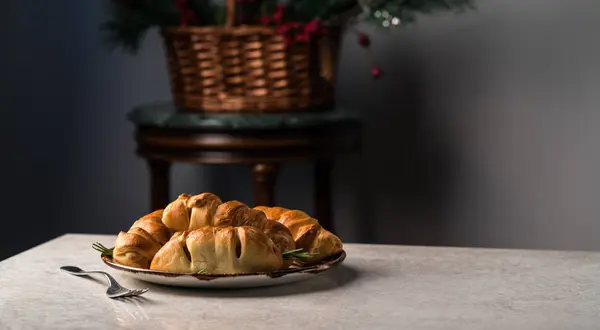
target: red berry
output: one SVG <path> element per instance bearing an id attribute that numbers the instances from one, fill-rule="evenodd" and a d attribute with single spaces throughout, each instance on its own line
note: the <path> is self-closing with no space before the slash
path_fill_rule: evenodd
<path id="1" fill-rule="evenodd" d="M 292 27 L 290 23 L 285 23 L 276 27 L 276 32 L 281 35 L 286 35 L 290 33 Z"/>
<path id="2" fill-rule="evenodd" d="M 371 73 L 373 77 L 378 78 L 380 77 L 382 73 L 381 69 L 377 66 L 376 66 L 371 69 Z"/>
<path id="3" fill-rule="evenodd" d="M 272 17 L 274 22 L 277 24 L 281 24 L 283 19 L 283 12 L 275 12 Z"/>
<path id="4" fill-rule="evenodd" d="M 313 19 L 305 25 L 304 30 L 305 33 L 310 34 L 316 34 L 320 29 L 320 21 L 317 19 Z"/>
<path id="5" fill-rule="evenodd" d="M 310 40 L 310 34 L 309 34 L 305 32 L 303 33 L 297 34 L 295 37 L 296 41 L 301 42 L 309 42 Z"/>
<path id="6" fill-rule="evenodd" d="M 269 25 L 271 21 L 271 18 L 268 16 L 265 15 L 260 17 L 260 21 L 262 25 Z"/>
<path id="7" fill-rule="evenodd" d="M 360 33 L 358 36 L 358 42 L 361 46 L 365 47 L 368 47 L 370 44 L 370 39 L 366 34 Z"/>

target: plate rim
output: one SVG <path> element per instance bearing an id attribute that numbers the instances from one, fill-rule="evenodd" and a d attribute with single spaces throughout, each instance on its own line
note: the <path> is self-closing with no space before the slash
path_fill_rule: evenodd
<path id="1" fill-rule="evenodd" d="M 252 277 L 264 275 L 273 279 L 282 277 L 287 275 L 304 273 L 313 274 L 317 274 L 326 271 L 335 266 L 343 262 L 347 256 L 346 251 L 342 249 L 340 252 L 325 259 L 317 264 L 311 266 L 294 268 L 290 268 L 266 272 L 243 273 L 231 274 L 207 274 L 185 273 L 177 273 L 162 271 L 138 268 L 119 264 L 113 261 L 112 257 L 104 256 L 100 256 L 104 264 L 114 269 L 131 273 L 138 275 L 140 274 L 165 277 L 169 278 L 188 277 L 193 277 L 200 280 L 208 281 L 226 278 Z"/>

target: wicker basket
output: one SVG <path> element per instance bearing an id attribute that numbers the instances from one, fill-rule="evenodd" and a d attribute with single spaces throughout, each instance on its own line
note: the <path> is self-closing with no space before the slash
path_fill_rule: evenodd
<path id="1" fill-rule="evenodd" d="M 182 27 L 163 29 L 162 34 L 164 38 L 174 104 L 181 110 L 201 112 L 286 112 L 311 111 L 331 108 L 333 104 L 335 70 L 339 45 L 339 31 L 330 31 L 326 36 L 315 37 L 310 43 L 294 43 L 286 45 L 285 40 L 270 27 L 254 26 L 233 26 L 234 16 L 235 0 L 228 0 L 227 24 L 223 27 Z"/>

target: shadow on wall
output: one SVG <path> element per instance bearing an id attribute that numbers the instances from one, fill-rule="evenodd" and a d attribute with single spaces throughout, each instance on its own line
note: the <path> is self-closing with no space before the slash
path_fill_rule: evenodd
<path id="1" fill-rule="evenodd" d="M 363 164 L 363 172 L 367 177 L 365 181 L 372 200 L 370 203 L 372 223 L 368 240 L 380 243 L 396 244 L 443 245 L 451 244 L 444 215 L 450 204 L 451 195 L 456 181 L 457 157 L 453 149 L 453 141 L 440 129 L 427 97 L 429 87 L 425 71 L 416 53 L 404 50 L 391 53 L 385 57 L 395 60 L 385 61 L 386 82 L 378 87 L 383 89 L 385 104 L 379 104 L 383 111 L 367 112 L 363 113 L 366 122 L 365 157 L 368 161 Z"/>

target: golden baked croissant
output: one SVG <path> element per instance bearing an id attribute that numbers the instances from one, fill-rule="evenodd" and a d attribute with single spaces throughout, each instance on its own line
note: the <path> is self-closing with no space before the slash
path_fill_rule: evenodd
<path id="1" fill-rule="evenodd" d="M 303 261 L 307 263 L 313 263 L 338 253 L 342 250 L 343 245 L 340 239 L 335 235 L 323 228 L 318 221 L 302 211 L 296 210 L 290 210 L 279 207 L 270 207 L 258 206 L 253 209 L 262 211 L 268 219 L 277 221 L 285 226 L 289 229 L 296 244 L 297 249 L 302 248 L 305 252 L 312 253 L 317 253 L 314 257 Z"/>
<path id="2" fill-rule="evenodd" d="M 218 207 L 222 202 L 219 197 L 211 193 L 203 193 L 198 195 L 192 196 L 188 194 L 180 194 L 176 200 L 167 205 L 164 211 L 162 218 L 163 223 L 173 232 L 192 230 L 205 226 L 214 226 L 213 218 Z"/>
<path id="3" fill-rule="evenodd" d="M 263 212 L 249 208 L 248 206 L 238 201 L 229 201 L 224 203 L 215 195 L 211 193 L 203 193 L 198 195 L 192 196 L 188 194 L 182 194 L 174 201 L 167 205 L 162 216 L 162 221 L 172 232 L 191 231 L 206 226 L 250 226 L 258 228 L 270 237 L 277 247 L 283 252 L 295 249 L 295 242 L 290 231 L 287 227 L 279 225 L 276 221 L 268 220 Z"/>
<path id="4" fill-rule="evenodd" d="M 242 273 L 265 272 L 280 269 L 284 266 L 282 253 L 267 235 L 257 228 L 249 226 L 240 226 L 236 227 L 226 226 L 215 227 L 211 226 L 205 226 L 195 230 L 176 233 L 156 254 L 149 269 L 178 273 L 238 274 Z"/>
<path id="5" fill-rule="evenodd" d="M 133 267 L 148 269 L 153 258 L 156 253 L 170 238 L 170 233 L 167 227 L 161 221 L 163 210 L 157 210 L 137 220 L 126 233 L 121 231 L 116 240 L 113 252 L 113 260 L 120 264 Z"/>

